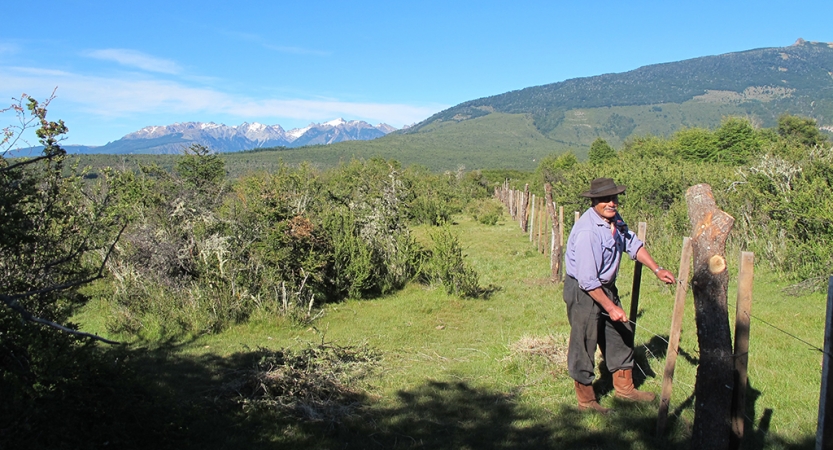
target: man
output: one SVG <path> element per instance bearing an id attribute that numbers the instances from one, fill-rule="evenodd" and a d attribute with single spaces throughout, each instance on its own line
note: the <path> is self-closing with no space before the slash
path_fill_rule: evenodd
<path id="1" fill-rule="evenodd" d="M 633 384 L 633 329 L 621 305 L 615 283 L 622 254 L 625 253 L 648 268 L 662 281 L 669 284 L 675 282 L 673 274 L 657 264 L 635 234 L 630 232 L 618 213 L 619 195 L 625 192 L 626 186 L 617 185 L 611 178 L 598 178 L 591 181 L 590 189 L 580 195 L 591 199 L 591 206 L 575 224 L 568 238 L 565 256 L 566 279 L 562 290 L 571 330 L 568 352 L 568 370 L 573 379 L 580 410 L 590 409 L 603 413 L 610 411 L 598 403 L 592 385 L 595 375 L 595 352 L 597 344 L 601 349 L 607 368 L 611 370 L 616 398 L 639 402 L 654 401 L 655 394 L 636 390 Z"/>

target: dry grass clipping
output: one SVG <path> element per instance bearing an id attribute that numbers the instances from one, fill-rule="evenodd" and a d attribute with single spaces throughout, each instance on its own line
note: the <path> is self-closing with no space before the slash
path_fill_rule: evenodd
<path id="1" fill-rule="evenodd" d="M 359 386 L 359 381 L 371 373 L 379 359 L 378 354 L 365 346 L 357 347 L 321 343 L 297 352 L 288 349 L 272 350 L 259 348 L 257 361 L 251 369 L 235 372 L 236 378 L 222 389 L 246 410 L 255 411 L 269 410 L 281 414 L 290 414 L 305 420 L 338 423 L 343 418 L 351 414 L 363 404 L 367 396 Z"/>
<path id="2" fill-rule="evenodd" d="M 543 358 L 554 367 L 559 368 L 566 368 L 567 362 L 568 337 L 563 335 L 548 335 L 543 337 L 528 336 L 524 336 L 510 346 L 510 353 L 514 356 L 520 356 L 526 358 Z"/>

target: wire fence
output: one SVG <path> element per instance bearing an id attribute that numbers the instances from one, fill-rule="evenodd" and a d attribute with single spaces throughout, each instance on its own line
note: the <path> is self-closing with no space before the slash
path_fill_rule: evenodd
<path id="1" fill-rule="evenodd" d="M 549 205 L 542 207 L 543 199 L 536 199 L 535 194 L 529 194 L 528 185 L 523 191 L 510 188 L 507 181 L 502 188 L 496 189 L 495 197 L 502 201 L 506 206 L 512 218 L 518 221 L 520 227 L 525 234 L 529 234 L 531 240 L 541 253 L 547 254 L 546 249 L 556 247 L 559 242 L 551 242 L 547 245 L 542 245 L 540 241 L 544 237 L 543 229 L 550 227 L 554 230 L 547 233 L 547 239 L 554 241 L 559 237 L 554 234 L 564 225 L 548 220 L 542 220 L 538 215 L 545 215 L 546 210 L 549 210 Z M 763 324 L 792 339 L 804 344 L 828 357 L 833 357 L 830 352 L 826 352 L 823 348 L 784 329 L 759 317 L 749 313 L 749 317 Z M 666 339 L 655 333 L 650 334 L 668 343 Z M 534 224 L 538 224 L 538 232 L 534 231 Z M 736 306 L 729 301 L 728 306 Z M 636 325 L 636 321 L 630 320 L 632 324 Z M 642 324 L 638 327 L 646 330 Z M 535 243 L 535 236 L 539 237 Z M 580 213 L 576 212 L 576 217 Z"/>
<path id="2" fill-rule="evenodd" d="M 529 234 L 529 239 L 537 248 L 539 252 L 545 254 L 549 251 L 553 282 L 560 282 L 562 278 L 563 241 L 564 231 L 563 207 L 556 216 L 556 206 L 552 199 L 549 185 L 545 185 L 546 199 L 535 199 L 535 195 L 530 195 L 528 184 L 522 191 L 509 188 L 508 180 L 503 186 L 495 189 L 495 197 L 504 203 L 512 219 L 516 221 L 524 234 Z M 833 384 L 833 380 L 829 380 L 829 361 L 833 360 L 831 352 L 799 336 L 793 331 L 788 331 L 789 327 L 755 316 L 746 309 L 738 312 L 746 315 L 744 325 L 746 330 L 745 344 L 741 345 L 742 353 L 727 355 L 741 362 L 743 374 L 742 382 L 746 384 L 746 363 L 748 340 L 748 325 L 751 320 L 766 326 L 783 336 L 807 346 L 809 350 L 816 351 L 823 355 L 826 363 L 822 363 L 823 369 L 817 440 L 817 445 L 822 445 L 824 449 L 833 439 L 829 430 L 822 433 L 833 421 L 833 412 L 828 411 L 831 402 L 825 401 L 825 397 L 833 397 L 829 392 L 828 384 Z M 664 342 L 676 355 L 681 355 L 681 351 L 677 342 L 673 347 L 665 336 L 648 329 L 641 323 L 639 329 Z M 833 276 L 828 287 L 828 311 L 833 298 Z M 668 379 L 692 391 L 696 388 L 680 381 L 671 375 Z M 641 270 L 635 270 L 634 284 L 636 297 Z M 640 371 L 647 381 L 650 377 L 643 368 L 636 364 L 636 368 Z M 637 324 L 632 310 L 631 318 L 627 321 L 632 324 L 636 331 Z M 742 414 L 748 421 L 752 421 L 742 409 L 736 412 L 738 418 Z M 648 354 L 657 359 L 647 344 L 642 344 Z M 832 330 L 827 330 L 825 337 L 825 346 L 829 348 L 829 334 Z M 549 245 L 544 244 L 545 229 Z M 727 301 L 727 308 L 737 306 Z M 637 298 L 634 298 L 632 306 L 635 310 Z M 739 432 L 743 436 L 742 418 Z M 575 212 L 577 221 L 580 213 Z M 827 323 L 826 327 L 831 328 L 831 323 Z M 749 294 L 751 297 L 751 277 Z M 538 232 L 533 231 L 537 224 Z M 825 440 L 829 443 L 819 444 Z M 699 349 L 696 353 L 699 359 Z M 828 322 L 832 320 L 829 316 Z"/>

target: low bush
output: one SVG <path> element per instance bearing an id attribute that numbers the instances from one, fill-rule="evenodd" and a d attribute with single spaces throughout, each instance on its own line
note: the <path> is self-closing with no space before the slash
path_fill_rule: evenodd
<path id="1" fill-rule="evenodd" d="M 433 245 L 422 268 L 421 276 L 423 281 L 430 283 L 437 283 L 442 285 L 447 293 L 465 298 L 471 298 L 486 297 L 494 291 L 495 286 L 482 287 L 479 282 L 479 274 L 466 263 L 458 236 L 453 233 L 447 224 L 432 231 L 430 235 Z"/>

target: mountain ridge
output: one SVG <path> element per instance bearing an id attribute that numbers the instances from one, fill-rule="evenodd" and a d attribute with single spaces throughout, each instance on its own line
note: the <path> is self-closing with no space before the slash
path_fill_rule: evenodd
<path id="1" fill-rule="evenodd" d="M 97 147 L 80 145 L 66 146 L 68 153 L 143 154 L 159 154 L 180 153 L 184 147 L 194 144 L 204 145 L 219 153 L 233 152 L 256 149 L 280 147 L 293 148 L 310 145 L 326 145 L 351 140 L 368 140 L 377 138 L 397 130 L 393 127 L 383 123 L 375 126 L 360 120 L 347 121 L 341 118 L 322 123 L 312 123 L 306 127 L 294 129 L 287 131 L 279 125 L 267 125 L 256 122 L 231 126 L 209 122 L 180 122 L 169 125 L 160 125 L 148 126 L 126 135 L 120 139 Z"/>
<path id="2" fill-rule="evenodd" d="M 713 92 L 726 92 L 741 95 L 740 101 L 735 97 L 735 103 L 751 115 L 759 116 L 764 125 L 772 125 L 777 119 L 777 111 L 789 110 L 793 113 L 815 118 L 822 125 L 833 125 L 833 43 L 811 42 L 799 38 L 794 44 L 788 47 L 763 48 L 643 66 L 628 72 L 604 74 L 525 88 L 465 102 L 444 110 L 400 133 L 419 133 L 432 123 L 469 120 L 495 112 L 514 114 L 531 114 L 539 130 L 546 135 L 563 123 L 565 113 L 572 110 L 636 106 L 649 106 L 686 103 Z M 741 96 L 750 88 L 777 93 L 767 98 L 749 98 Z"/>

